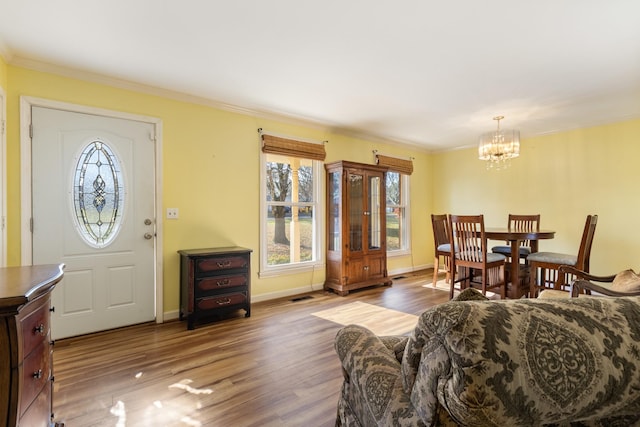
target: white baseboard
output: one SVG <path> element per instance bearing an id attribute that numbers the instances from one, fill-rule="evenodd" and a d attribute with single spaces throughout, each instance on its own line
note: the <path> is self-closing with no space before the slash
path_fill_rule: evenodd
<path id="1" fill-rule="evenodd" d="M 435 266 L 432 264 L 425 264 L 425 265 L 409 267 L 405 268 L 397 269 L 389 271 L 388 272 L 389 277 L 397 276 L 397 275 L 414 272 L 414 271 L 418 271 L 430 268 L 432 268 Z"/>
<path id="2" fill-rule="evenodd" d="M 171 310 L 173 311 L 168 311 L 163 313 L 163 319 L 164 321 L 175 320 L 179 318 L 179 310 Z"/>
<path id="3" fill-rule="evenodd" d="M 322 290 L 324 285 L 322 281 L 321 283 L 315 283 L 310 286 L 306 286 L 284 290 L 280 291 L 257 295 L 256 296 L 252 295 L 251 302 L 260 302 L 275 299 L 298 295 L 314 291 Z"/>

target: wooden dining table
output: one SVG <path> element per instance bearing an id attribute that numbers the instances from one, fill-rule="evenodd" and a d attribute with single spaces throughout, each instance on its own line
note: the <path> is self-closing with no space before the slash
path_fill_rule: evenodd
<path id="1" fill-rule="evenodd" d="M 485 227 L 485 235 L 488 240 L 495 240 L 508 242 L 511 248 L 510 277 L 512 282 L 508 284 L 507 293 L 507 297 L 516 299 L 529 294 L 529 286 L 528 282 L 523 285 L 520 282 L 520 258 L 519 249 L 522 241 L 527 240 L 531 240 L 531 249 L 532 253 L 538 251 L 538 241 L 544 239 L 554 239 L 555 231 L 549 230 L 523 231 L 510 229 L 506 227 Z"/>

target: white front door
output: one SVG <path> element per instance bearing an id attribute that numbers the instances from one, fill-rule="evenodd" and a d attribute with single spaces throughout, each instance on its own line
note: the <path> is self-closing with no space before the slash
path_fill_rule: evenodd
<path id="1" fill-rule="evenodd" d="M 155 242 L 155 226 L 154 125 L 149 123 L 33 106 L 32 111 L 32 238 L 33 264 L 65 263 L 65 276 L 52 295 L 52 333 L 57 339 L 154 320 L 155 316 L 154 248 Z"/>

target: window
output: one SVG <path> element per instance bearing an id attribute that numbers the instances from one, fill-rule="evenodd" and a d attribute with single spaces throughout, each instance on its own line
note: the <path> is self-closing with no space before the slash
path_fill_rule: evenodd
<path id="1" fill-rule="evenodd" d="M 408 207 L 409 201 L 408 193 L 409 179 L 408 175 L 392 171 L 386 173 L 386 207 L 387 215 L 386 219 L 387 251 L 389 255 L 404 254 L 410 250 L 409 233 Z"/>
<path id="2" fill-rule="evenodd" d="M 287 270 L 303 270 L 312 269 L 321 262 L 320 247 L 320 219 L 324 216 L 320 206 L 322 162 L 317 159 L 302 157 L 308 153 L 289 150 L 275 149 L 271 142 L 287 141 L 290 143 L 295 141 L 263 135 L 261 186 L 261 262 L 260 275 L 279 274 Z M 303 146 L 310 143 L 299 142 Z M 324 155 L 324 146 L 320 146 Z"/>
<path id="3" fill-rule="evenodd" d="M 374 150 L 376 163 L 389 168 L 386 175 L 387 241 L 387 251 L 388 255 L 403 255 L 410 252 L 409 207 L 409 177 L 413 172 L 413 160 L 400 158 L 381 154 Z"/>
<path id="4" fill-rule="evenodd" d="M 85 147 L 80 156 L 75 169 L 72 192 L 75 222 L 77 230 L 86 243 L 95 248 L 104 248 L 112 242 L 120 228 L 124 201 L 123 178 L 118 159 L 106 143 L 99 140 L 94 140 Z"/>

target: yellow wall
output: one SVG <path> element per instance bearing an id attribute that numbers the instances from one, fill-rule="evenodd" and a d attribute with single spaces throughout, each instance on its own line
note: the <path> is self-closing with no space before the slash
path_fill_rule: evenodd
<path id="1" fill-rule="evenodd" d="M 586 215 L 599 214 L 591 257 L 591 273 L 611 274 L 627 268 L 640 269 L 640 232 L 635 227 L 640 209 L 640 200 L 637 196 L 640 182 L 640 119 L 625 122 L 581 129 L 522 140 L 520 157 L 514 160 L 510 168 L 502 171 L 487 171 L 482 161 L 478 161 L 476 148 L 434 154 L 434 193 L 433 206 L 435 211 L 459 214 L 484 214 L 487 226 L 506 225 L 508 213 L 541 214 L 541 227 L 557 230 L 555 239 L 540 242 L 540 250 L 571 253 L 577 253 Z"/>
<path id="2" fill-rule="evenodd" d="M 164 312 L 176 312 L 179 304 L 178 284 L 179 270 L 177 249 L 235 245 L 252 248 L 252 295 L 265 297 L 324 282 L 324 271 L 261 279 L 258 275 L 259 257 L 259 193 L 260 147 L 257 128 L 302 138 L 328 140 L 326 162 L 342 159 L 372 163 L 374 149 L 389 154 L 414 157 L 415 172 L 411 179 L 413 254 L 409 256 L 390 258 L 389 271 L 407 271 L 417 267 L 424 267 L 432 262 L 433 244 L 423 236 L 431 234 L 429 220 L 431 197 L 431 157 L 423 152 L 342 136 L 323 130 L 279 122 L 221 110 L 201 105 L 116 88 L 9 65 L 6 69 L 7 80 L 8 162 L 8 265 L 20 265 L 20 177 L 19 104 L 20 96 L 29 96 L 84 105 L 160 118 L 163 123 L 163 211 L 168 207 L 179 207 L 180 219 L 173 221 L 164 221 L 163 235 L 164 287 Z"/>
<path id="3" fill-rule="evenodd" d="M 624 224 L 634 220 L 640 204 L 635 192 L 640 176 L 636 163 L 640 155 L 640 119 L 522 140 L 520 157 L 514 160 L 510 169 L 502 171 L 486 171 L 474 148 L 431 154 L 401 146 L 390 145 L 339 135 L 329 131 L 229 112 L 210 107 L 122 89 L 8 65 L 0 58 L 0 82 L 7 95 L 7 151 L 8 265 L 20 265 L 20 183 L 19 98 L 24 95 L 156 117 L 163 121 L 163 207 L 179 207 L 180 220 L 164 222 L 163 272 L 164 284 L 164 312 L 175 312 L 179 308 L 177 249 L 231 245 L 253 248 L 252 295 L 264 298 L 324 282 L 324 271 L 267 278 L 259 278 L 259 142 L 257 129 L 317 140 L 328 140 L 326 162 L 342 159 L 372 164 L 372 150 L 405 157 L 414 157 L 414 173 L 411 177 L 411 214 L 412 255 L 389 258 L 388 268 L 392 274 L 432 266 L 433 248 L 430 213 L 484 213 L 487 225 L 504 225 L 508 213 L 541 213 L 543 227 L 557 230 L 556 239 L 541 242 L 541 250 L 576 252 L 585 217 L 589 213 L 600 214 L 592 255 L 592 272 L 605 274 L 640 265 L 637 232 Z"/>

